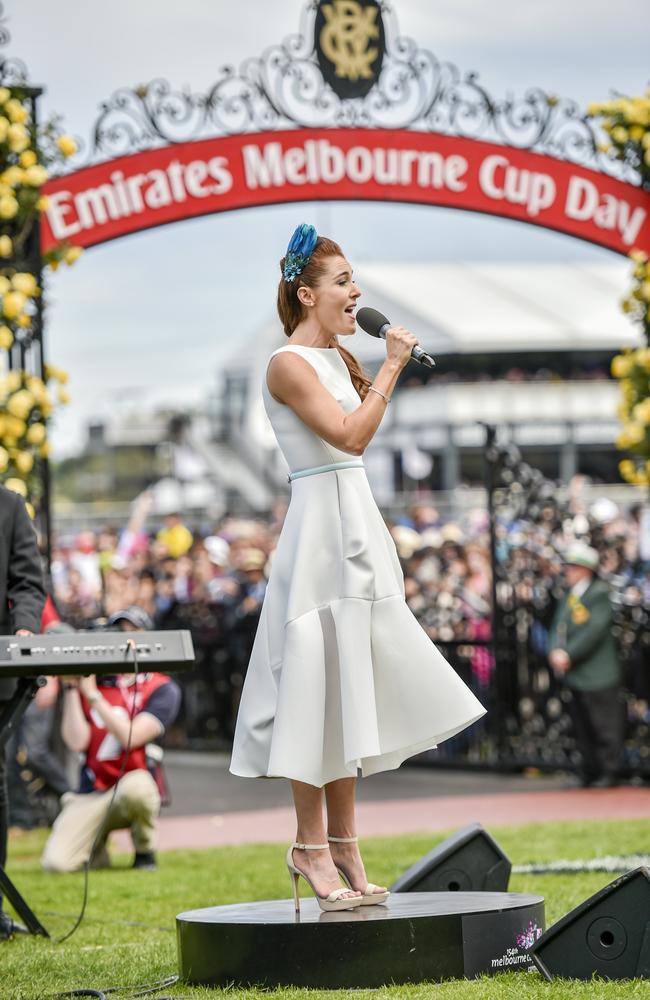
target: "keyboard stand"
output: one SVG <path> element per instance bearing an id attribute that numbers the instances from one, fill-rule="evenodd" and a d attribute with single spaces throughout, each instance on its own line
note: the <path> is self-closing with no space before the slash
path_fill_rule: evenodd
<path id="1" fill-rule="evenodd" d="M 16 690 L 0 714 L 0 753 L 4 752 L 5 745 L 19 723 L 26 709 L 35 696 L 39 688 L 46 683 L 43 677 L 23 677 L 18 680 Z M 41 923 L 5 872 L 0 866 L 0 892 L 4 893 L 16 912 L 23 921 L 31 934 L 44 936 L 49 938 L 49 933 Z"/>

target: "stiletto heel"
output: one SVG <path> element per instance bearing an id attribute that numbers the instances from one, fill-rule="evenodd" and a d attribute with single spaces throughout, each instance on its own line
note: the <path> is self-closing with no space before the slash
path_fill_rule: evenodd
<path id="1" fill-rule="evenodd" d="M 293 850 L 318 850 L 329 849 L 329 844 L 313 845 L 294 843 L 287 848 L 286 863 L 291 878 L 296 912 L 300 913 L 300 899 L 298 889 L 298 882 L 300 877 L 304 878 L 314 894 L 321 909 L 327 911 L 353 909 L 361 905 L 362 896 L 345 898 L 346 893 L 350 891 L 357 891 L 350 888 L 341 887 L 333 891 L 326 897 L 319 896 L 307 874 L 298 869 L 293 862 Z"/>
<path id="2" fill-rule="evenodd" d="M 299 875 L 294 872 L 290 870 L 289 872 L 292 884 L 293 895 L 294 899 L 296 913 L 300 911 L 300 905 L 299 892 L 298 887 Z"/>
<path id="3" fill-rule="evenodd" d="M 385 902 L 390 894 L 389 890 L 384 890 L 380 892 L 375 891 L 380 888 L 374 884 L 369 882 L 366 887 L 362 892 L 360 905 L 377 905 Z M 328 836 L 328 842 L 341 843 L 358 843 L 358 837 L 342 838 L 332 836 Z M 345 871 L 337 865 L 337 870 L 343 880 L 350 889 L 352 889 L 351 881 Z"/>

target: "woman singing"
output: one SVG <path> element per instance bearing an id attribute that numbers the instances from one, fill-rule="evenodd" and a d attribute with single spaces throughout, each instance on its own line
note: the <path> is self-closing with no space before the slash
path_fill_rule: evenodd
<path id="1" fill-rule="evenodd" d="M 295 231 L 281 265 L 278 310 L 288 341 L 271 355 L 263 391 L 264 405 L 290 470 L 291 501 L 277 547 L 241 699 L 230 770 L 236 775 L 285 777 L 291 781 L 297 819 L 297 836 L 286 857 L 298 910 L 298 875 L 304 876 L 324 911 L 386 902 L 388 890 L 368 882 L 357 843 L 355 819 L 355 785 L 358 770 L 363 776 L 398 767 L 404 760 L 458 733 L 483 715 L 484 709 L 435 647 L 405 604 L 403 576 L 393 540 L 372 497 L 361 457 L 380 424 L 401 370 L 408 363 L 416 338 L 403 327 L 391 327 L 386 336 L 386 358 L 372 383 L 338 340 L 355 334 L 355 309 L 360 293 L 341 247 L 305 224 Z M 327 827 L 323 819 L 323 795 L 326 803 Z"/>

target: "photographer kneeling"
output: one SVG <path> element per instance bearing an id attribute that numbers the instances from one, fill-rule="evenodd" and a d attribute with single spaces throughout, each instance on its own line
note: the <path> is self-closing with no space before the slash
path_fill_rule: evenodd
<path id="1" fill-rule="evenodd" d="M 125 674 L 97 679 L 93 676 L 65 679 L 61 736 L 72 751 L 84 754 L 79 791 L 66 793 L 62 798 L 62 809 L 54 824 L 42 857 L 43 869 L 53 872 L 71 872 L 81 868 L 90 860 L 93 867 L 107 867 L 110 863 L 106 841 L 111 830 L 129 828 L 135 848 L 134 868 L 155 868 L 155 845 L 156 823 L 160 807 L 160 792 L 147 764 L 147 744 L 158 741 L 176 717 L 180 702 L 180 690 L 174 681 L 165 674 L 149 672 L 138 674 Z M 112 616 L 108 624 L 124 631 L 151 630 L 153 624 L 143 609 L 132 606 Z"/>

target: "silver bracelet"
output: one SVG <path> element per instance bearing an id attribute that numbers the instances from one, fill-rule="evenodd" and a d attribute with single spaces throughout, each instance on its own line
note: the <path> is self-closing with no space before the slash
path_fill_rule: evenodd
<path id="1" fill-rule="evenodd" d="M 367 388 L 371 391 L 375 392 L 383 398 L 387 404 L 391 402 L 391 397 L 386 396 L 386 395 L 372 385 Z"/>

